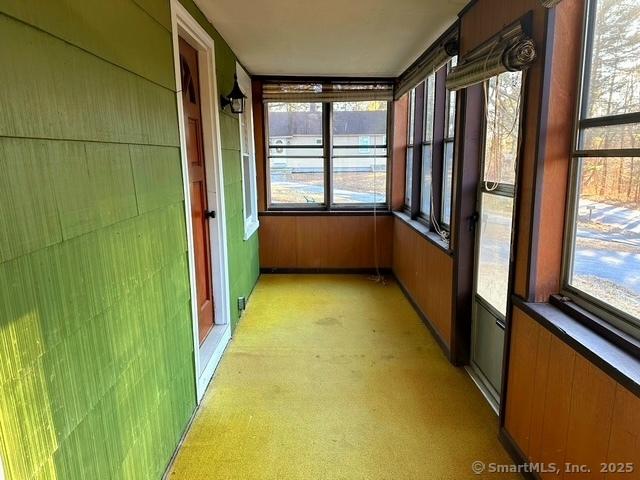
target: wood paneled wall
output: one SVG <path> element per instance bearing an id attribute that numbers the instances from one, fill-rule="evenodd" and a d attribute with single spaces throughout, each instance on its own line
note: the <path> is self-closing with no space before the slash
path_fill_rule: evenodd
<path id="1" fill-rule="evenodd" d="M 547 24 L 547 39 L 544 72 L 543 76 L 545 87 L 540 103 L 540 121 L 535 170 L 536 183 L 531 201 L 531 240 L 527 247 L 529 271 L 528 299 L 534 301 L 546 301 L 550 294 L 557 293 L 560 287 L 561 275 L 565 209 L 557 207 L 566 203 L 569 172 L 569 162 L 572 146 L 574 115 L 577 102 L 577 88 L 580 56 L 576 52 L 580 52 L 585 0 L 564 0 L 550 12 Z"/>
<path id="2" fill-rule="evenodd" d="M 615 478 L 640 479 L 640 399 L 521 310 L 515 307 L 512 324 L 509 377 L 505 417 L 506 431 L 529 461 L 551 463 L 563 466 L 567 462 L 577 465 L 586 464 L 591 470 L 591 474 L 542 474 L 541 478 Z M 614 476 L 601 472 L 601 462 L 635 462 L 635 472 Z"/>
<path id="3" fill-rule="evenodd" d="M 393 217 L 389 215 L 378 216 L 374 221 L 373 215 L 335 215 L 264 215 L 260 217 L 260 268 L 301 269 L 347 269 L 374 268 L 376 264 L 374 241 L 374 232 L 377 237 L 378 265 L 381 268 L 390 268 L 392 255 Z"/>
<path id="4" fill-rule="evenodd" d="M 396 218 L 394 230 L 393 249 L 393 270 L 397 278 L 416 305 L 424 314 L 448 349 L 450 347 L 452 314 L 452 259 L 446 252 L 434 245 L 400 219 Z"/>

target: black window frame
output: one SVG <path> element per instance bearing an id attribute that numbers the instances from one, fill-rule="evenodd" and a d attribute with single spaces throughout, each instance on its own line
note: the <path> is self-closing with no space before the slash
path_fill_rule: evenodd
<path id="1" fill-rule="evenodd" d="M 443 141 L 442 182 L 442 191 L 440 209 L 440 225 L 443 230 L 450 232 L 451 226 L 451 219 L 453 212 L 453 197 L 454 169 L 456 149 L 455 147 L 457 110 L 458 106 L 457 91 L 447 91 L 445 97 L 445 117 Z M 449 204 L 449 219 L 444 216 L 445 209 L 445 183 L 448 179 L 450 185 Z M 447 145 L 451 145 L 451 175 L 447 176 L 445 165 L 445 161 L 447 149 Z M 447 64 L 447 75 L 457 61 L 457 56 L 454 56 Z M 453 107 L 453 120 L 451 117 L 451 99 L 454 98 Z M 449 136 L 450 127 L 452 127 L 453 134 Z"/>
<path id="2" fill-rule="evenodd" d="M 595 32 L 595 19 L 598 0 L 586 0 L 585 5 L 585 13 L 580 60 L 579 81 L 573 132 L 572 149 L 569 172 L 569 186 L 567 199 L 563 250 L 562 255 L 561 296 L 552 296 L 552 302 L 558 304 L 574 303 L 578 308 L 566 307 L 579 312 L 581 308 L 588 314 L 581 317 L 587 318 L 589 313 L 607 324 L 603 327 L 599 320 L 586 322 L 602 333 L 609 327 L 617 339 L 632 337 L 631 343 L 636 343 L 640 338 L 640 319 L 570 284 L 573 268 L 579 204 L 582 160 L 590 158 L 631 158 L 640 157 L 640 148 L 618 149 L 584 149 L 581 144 L 583 131 L 591 127 L 620 125 L 626 123 L 640 123 L 640 111 L 626 114 L 595 117 L 588 117 L 587 107 L 593 50 L 593 39 Z M 630 340 L 622 340 L 624 344 Z"/>
<path id="3" fill-rule="evenodd" d="M 432 72 L 423 82 L 424 86 L 423 103 L 423 113 L 422 124 L 423 122 L 421 145 L 421 161 L 420 192 L 418 214 L 420 218 L 431 225 L 431 217 L 435 202 L 432 203 L 434 171 L 434 153 L 437 149 L 436 126 L 436 105 L 438 93 L 437 92 L 437 79 L 436 72 Z M 425 211 L 423 207 L 425 191 L 426 191 L 424 179 L 424 162 L 427 150 L 430 150 L 430 165 L 431 174 L 428 192 L 429 197 L 426 202 L 429 207 L 429 211 Z M 426 138 L 429 132 L 428 124 L 429 116 L 429 108 L 431 108 L 431 113 L 430 138 Z M 433 79 L 433 92 L 430 92 L 429 85 L 430 80 Z"/>
<path id="4" fill-rule="evenodd" d="M 410 201 L 408 205 L 406 191 L 403 210 L 411 219 L 419 222 L 426 226 L 428 230 L 437 234 L 438 230 L 447 242 L 450 235 L 453 211 L 453 196 L 455 177 L 454 173 L 456 158 L 455 148 L 457 129 L 457 119 L 453 118 L 453 136 L 449 136 L 447 128 L 451 121 L 449 117 L 449 95 L 455 96 L 455 112 L 457 118 L 458 106 L 458 92 L 451 92 L 446 89 L 445 81 L 452 60 L 428 76 L 408 93 L 408 101 L 407 150 L 405 157 L 407 164 L 405 172 L 405 188 L 410 183 L 412 187 Z M 421 197 L 423 193 L 422 176 L 423 155 L 426 148 L 431 148 L 431 191 L 430 212 L 421 212 Z M 450 217 L 447 222 L 443 221 L 444 201 L 443 197 L 445 177 L 444 166 L 445 144 L 452 144 L 452 168 L 450 200 Z M 435 99 L 433 111 L 432 134 L 431 140 L 425 139 L 426 115 L 426 104 L 429 100 L 428 95 L 427 82 L 430 75 L 434 76 L 434 85 Z M 411 106 L 412 94 L 415 99 L 415 114 L 412 126 L 411 121 Z M 413 128 L 414 140 L 411 144 L 409 133 Z M 408 163 L 411 159 L 411 167 L 409 170 Z M 411 150 L 412 158 L 408 158 Z M 408 179 L 410 172 L 412 178 Z"/>
<path id="5" fill-rule="evenodd" d="M 385 201 L 374 203 L 333 203 L 333 162 L 334 158 L 333 149 L 333 103 L 345 102 L 349 99 L 332 101 L 264 101 L 264 139 L 266 152 L 265 157 L 265 172 L 267 211 L 298 211 L 311 212 L 316 211 L 320 212 L 333 211 L 388 211 L 390 207 L 390 193 L 391 177 L 390 162 L 391 156 L 390 152 L 391 148 L 389 132 L 392 131 L 392 101 L 386 101 L 386 131 L 385 135 L 386 141 L 384 145 L 376 145 L 377 149 L 386 149 L 385 162 L 386 167 Z M 320 203 L 272 203 L 271 198 L 271 158 L 270 149 L 279 147 L 270 144 L 270 136 L 268 120 L 269 114 L 269 107 L 270 103 L 320 103 L 322 107 L 322 121 L 321 144 L 298 146 L 292 148 L 322 148 L 323 155 L 309 158 L 323 158 L 324 193 L 324 200 Z M 378 101 L 376 98 L 351 100 L 355 102 L 364 101 Z M 340 146 L 337 148 L 351 148 L 347 146 Z M 284 158 L 280 154 L 277 158 Z M 353 148 L 360 148 L 358 145 Z"/>

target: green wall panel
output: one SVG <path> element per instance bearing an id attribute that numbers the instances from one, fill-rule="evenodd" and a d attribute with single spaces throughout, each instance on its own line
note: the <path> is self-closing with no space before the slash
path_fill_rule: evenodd
<path id="1" fill-rule="evenodd" d="M 172 147 L 163 147 L 132 145 L 130 151 L 137 196 L 138 207 L 141 212 L 145 212 L 171 204 L 183 199 L 183 186 L 175 180 L 182 177 L 180 150 Z"/>
<path id="2" fill-rule="evenodd" d="M 4 221 L 0 233 L 0 262 L 8 260 L 28 252 L 60 241 L 62 234 L 58 214 L 56 210 L 54 192 L 49 180 L 51 172 L 43 146 L 39 143 L 25 143 L 19 140 L 0 138 L 0 217 Z"/>
<path id="3" fill-rule="evenodd" d="M 170 31 L 171 29 L 171 17 L 169 4 L 169 0 L 134 0 L 135 5 L 136 4 L 161 25 Z"/>
<path id="4" fill-rule="evenodd" d="M 172 43 L 170 29 L 160 24 L 138 5 L 130 0 L 65 0 L 44 2 L 40 0 L 3 0 L 3 9 L 5 13 L 45 31 L 139 75 L 175 91 L 172 51 Z M 156 2 L 158 8 L 168 12 L 168 2 Z"/>
<path id="5" fill-rule="evenodd" d="M 138 0 L 41 2 L 8 0 L 0 6 L 0 105 L 0 388 L 0 454 L 7 479 L 160 479 L 195 407 L 195 380 L 186 233 L 168 0 Z M 249 295 L 259 275 L 257 235 L 243 239 L 242 190 L 237 116 L 220 111 L 227 224 L 232 326 L 239 320 L 236 297 Z M 216 45 L 216 72 L 220 94 L 231 89 L 236 61 L 233 52 L 190 0 L 183 3 L 211 35 Z"/>
<path id="6" fill-rule="evenodd" d="M 237 117 L 224 111 L 220 113 L 220 126 L 222 142 L 222 148 L 224 149 L 240 151 L 240 139 L 239 126 Z"/>
<path id="7" fill-rule="evenodd" d="M 67 239 L 131 217 L 137 214 L 136 196 L 128 144 L 118 144 L 71 142 L 38 142 L 46 144 L 44 149 L 51 163 L 52 176 L 64 238 Z M 22 140 L 26 143 L 33 140 Z"/>
<path id="8" fill-rule="evenodd" d="M 177 110 L 174 92 L 109 63 L 61 40 L 11 18 L 0 15 L 0 57 L 3 67 L 0 71 L 0 105 L 0 136 L 9 136 L 166 145 L 178 146 Z"/>

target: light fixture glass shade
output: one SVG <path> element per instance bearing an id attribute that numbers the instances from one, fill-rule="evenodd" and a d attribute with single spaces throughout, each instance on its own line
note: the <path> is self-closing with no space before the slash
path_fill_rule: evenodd
<path id="1" fill-rule="evenodd" d="M 244 96 L 240 98 L 231 98 L 231 102 L 230 106 L 231 108 L 231 112 L 236 114 L 240 114 L 244 112 L 245 101 L 245 97 Z"/>
<path id="2" fill-rule="evenodd" d="M 234 75 L 234 84 L 232 89 L 228 96 L 221 99 L 223 109 L 226 105 L 230 105 L 231 112 L 236 114 L 240 114 L 244 112 L 245 100 L 247 98 L 241 90 L 237 81 L 237 77 L 238 76 Z"/>

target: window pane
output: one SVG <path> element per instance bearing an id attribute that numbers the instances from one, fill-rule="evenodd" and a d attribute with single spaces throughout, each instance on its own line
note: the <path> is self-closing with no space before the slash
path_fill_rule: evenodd
<path id="1" fill-rule="evenodd" d="M 447 122 L 445 135 L 449 138 L 453 138 L 455 135 L 455 124 L 456 102 L 456 91 L 448 92 L 448 103 Z"/>
<path id="2" fill-rule="evenodd" d="M 289 145 L 295 145 L 322 146 L 322 103 L 268 103 L 268 110 L 269 145 L 281 149 Z"/>
<path id="3" fill-rule="evenodd" d="M 429 218 L 431 211 L 431 184 L 432 180 L 431 145 L 424 145 L 422 152 L 422 166 L 421 189 L 421 203 L 420 212 L 425 218 Z"/>
<path id="4" fill-rule="evenodd" d="M 252 164 L 252 157 L 247 154 L 242 154 L 243 168 L 243 187 L 244 191 L 245 219 L 253 217 L 254 213 L 254 200 L 253 193 L 254 183 L 252 179 L 253 172 L 251 162 Z"/>
<path id="5" fill-rule="evenodd" d="M 324 202 L 324 166 L 322 142 L 322 103 L 268 103 L 268 130 L 271 204 L 318 204 Z"/>
<path id="6" fill-rule="evenodd" d="M 456 104 L 456 100 L 457 96 L 455 91 L 447 92 L 447 116 L 446 121 L 445 136 L 452 139 L 455 135 L 455 124 Z M 457 65 L 457 56 L 454 56 L 451 60 L 448 66 L 448 70 L 449 70 Z"/>
<path id="7" fill-rule="evenodd" d="M 579 179 L 579 193 L 573 254 L 573 267 L 569 275 L 569 284 L 630 315 L 640 319 L 640 158 L 592 158 L 581 160 Z"/>
<path id="8" fill-rule="evenodd" d="M 493 194 L 483 193 L 479 225 L 480 231 L 480 236 L 477 266 L 477 283 L 476 292 L 501 313 L 506 315 L 509 271 L 509 265 L 511 245 L 511 233 L 513 206 L 513 198 Z"/>
<path id="9" fill-rule="evenodd" d="M 387 101 L 357 101 L 352 102 L 333 102 L 332 125 L 333 185 L 333 203 L 377 203 L 386 201 L 386 176 L 387 154 L 386 148 L 387 118 Z"/>
<path id="10" fill-rule="evenodd" d="M 320 204 L 324 202 L 324 159 L 298 158 L 270 158 L 270 191 L 272 204 Z"/>
<path id="11" fill-rule="evenodd" d="M 408 142 L 407 140 L 408 145 L 413 145 L 414 141 L 415 119 L 415 88 L 410 91 L 409 95 L 408 122 Z"/>
<path id="12" fill-rule="evenodd" d="M 413 148 L 409 147 L 411 148 L 407 148 L 406 157 L 406 166 L 405 189 L 405 206 L 411 207 L 412 189 L 413 163 Z"/>
<path id="13" fill-rule="evenodd" d="M 640 112 L 640 43 L 638 39 L 640 34 L 640 2 L 631 0 L 592 0 L 596 3 L 594 29 L 591 35 L 593 45 L 591 51 L 586 53 L 591 56 L 589 63 L 591 67 L 588 73 L 588 92 L 584 92 L 587 100 L 586 117 L 595 117 L 635 112 Z"/>
<path id="14" fill-rule="evenodd" d="M 386 203 L 386 188 L 387 184 L 386 173 L 387 157 L 354 157 L 334 159 L 333 190 L 333 202 L 337 204 L 344 203 Z"/>
<path id="15" fill-rule="evenodd" d="M 518 149 L 519 125 L 521 86 L 522 72 L 506 72 L 490 79 L 486 88 L 487 100 L 487 110 L 484 167 L 484 180 L 490 182 L 515 184 L 515 171 Z"/>
<path id="16" fill-rule="evenodd" d="M 445 142 L 444 147 L 443 177 L 442 194 L 442 200 L 441 223 L 445 226 L 449 227 L 451 218 L 452 191 L 453 177 L 453 156 L 454 146 L 453 142 Z"/>
<path id="17" fill-rule="evenodd" d="M 640 148 L 640 123 L 626 124 L 587 128 L 582 130 L 582 140 L 581 148 L 585 150 L 617 149 L 634 148 Z"/>
<path id="18" fill-rule="evenodd" d="M 424 141 L 432 141 L 433 137 L 434 114 L 435 106 L 435 74 L 431 74 L 426 80 L 425 103 L 424 136 Z"/>
<path id="19" fill-rule="evenodd" d="M 332 121 L 333 141 L 334 148 L 342 145 L 357 146 L 362 150 L 366 150 L 376 145 L 386 145 L 387 117 L 387 101 L 360 101 L 356 102 L 333 102 L 333 117 Z"/>

